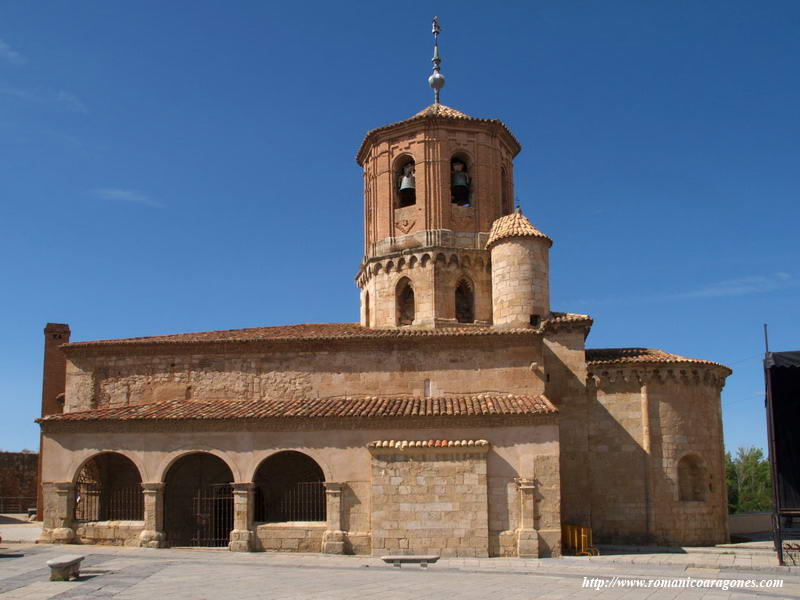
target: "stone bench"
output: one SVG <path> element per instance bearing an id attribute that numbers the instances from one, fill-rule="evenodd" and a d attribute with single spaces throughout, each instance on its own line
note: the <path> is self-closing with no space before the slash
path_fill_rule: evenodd
<path id="1" fill-rule="evenodd" d="M 381 560 L 388 564 L 391 564 L 395 567 L 400 568 L 404 563 L 409 564 L 418 563 L 423 568 L 427 568 L 428 564 L 436 563 L 439 560 L 440 556 L 436 555 L 428 555 L 424 556 L 420 555 L 394 555 L 390 556 L 382 556 Z"/>
<path id="2" fill-rule="evenodd" d="M 56 557 L 47 561 L 47 565 L 50 569 L 50 581 L 67 581 L 71 578 L 78 578 L 80 574 L 80 564 L 85 557 L 83 555 L 71 554 Z"/>

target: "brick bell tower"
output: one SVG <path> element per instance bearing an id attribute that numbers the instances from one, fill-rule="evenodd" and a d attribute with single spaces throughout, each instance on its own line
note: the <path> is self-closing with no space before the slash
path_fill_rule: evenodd
<path id="1" fill-rule="evenodd" d="M 486 247 L 492 225 L 499 218 L 513 213 L 513 160 L 522 147 L 501 120 L 474 118 L 440 103 L 439 98 L 445 80 L 441 73 L 438 45 L 439 23 L 434 19 L 434 72 L 428 80 L 435 93 L 435 103 L 407 119 L 369 131 L 355 157 L 364 175 L 364 255 L 356 280 L 360 293 L 362 326 L 374 328 L 436 328 L 452 326 L 487 326 L 493 324 L 491 256 Z"/>

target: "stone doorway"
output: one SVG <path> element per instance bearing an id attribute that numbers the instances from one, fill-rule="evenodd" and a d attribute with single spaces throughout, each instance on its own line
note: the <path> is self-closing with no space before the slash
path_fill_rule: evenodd
<path id="1" fill-rule="evenodd" d="M 206 453 L 194 453 L 183 457 L 176 461 L 169 470 L 165 479 L 165 529 L 168 546 L 181 546 L 204 547 L 227 547 L 230 540 L 230 532 L 233 528 L 233 500 L 232 485 L 233 477 L 230 468 L 219 457 Z"/>

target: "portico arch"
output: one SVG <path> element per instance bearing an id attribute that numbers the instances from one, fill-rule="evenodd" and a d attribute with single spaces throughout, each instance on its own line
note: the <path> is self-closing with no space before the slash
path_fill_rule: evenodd
<path id="1" fill-rule="evenodd" d="M 164 526 L 168 545 L 173 546 L 227 546 L 233 526 L 233 500 L 232 485 L 234 478 L 230 467 L 219 457 L 207 452 L 190 452 L 179 457 L 171 463 L 164 477 Z"/>
<path id="2" fill-rule="evenodd" d="M 255 509 L 254 520 L 260 522 L 315 521 L 326 521 L 325 476 L 323 470 L 315 460 L 306 454 L 295 451 L 280 451 L 264 459 L 256 470 L 253 480 L 255 487 Z"/>
<path id="3" fill-rule="evenodd" d="M 137 467 L 131 459 L 117 452 L 101 452 L 86 459 L 76 471 L 73 479 L 75 499 L 74 518 L 79 521 L 142 520 L 144 507 L 141 475 Z"/>

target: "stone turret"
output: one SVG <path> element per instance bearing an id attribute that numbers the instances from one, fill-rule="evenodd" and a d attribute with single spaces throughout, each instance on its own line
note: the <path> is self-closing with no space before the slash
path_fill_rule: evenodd
<path id="1" fill-rule="evenodd" d="M 549 249 L 552 245 L 552 240 L 533 226 L 518 208 L 514 213 L 497 219 L 493 224 L 486 247 L 491 253 L 491 274 L 493 322 L 496 327 L 522 327 L 537 326 L 540 320 L 547 318 L 550 313 L 549 290 Z"/>

